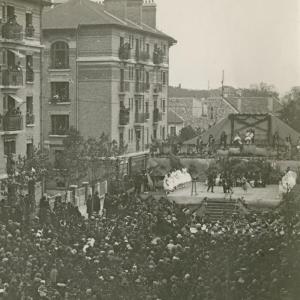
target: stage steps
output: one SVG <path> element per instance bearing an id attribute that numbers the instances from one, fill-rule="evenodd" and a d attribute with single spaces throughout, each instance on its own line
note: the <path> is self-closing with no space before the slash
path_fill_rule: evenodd
<path id="1" fill-rule="evenodd" d="M 241 214 L 245 214 L 249 213 L 246 207 L 241 201 L 234 199 L 227 198 L 221 199 L 207 199 L 206 197 L 200 207 L 196 209 L 198 215 L 203 216 L 207 218 L 212 221 L 217 221 L 226 218 L 230 217 L 234 214 L 236 213 Z"/>

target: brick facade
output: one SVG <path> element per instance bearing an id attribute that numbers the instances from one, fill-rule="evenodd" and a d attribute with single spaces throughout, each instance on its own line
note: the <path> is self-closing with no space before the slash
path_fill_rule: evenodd
<path id="1" fill-rule="evenodd" d="M 171 44 L 168 38 L 138 30 L 133 30 L 126 26 L 120 27 L 95 24 L 77 27 L 73 29 L 57 30 L 44 28 L 44 36 L 46 49 L 44 59 L 43 99 L 45 99 L 43 107 L 43 138 L 45 143 L 55 150 L 61 145 L 64 135 L 48 135 L 51 130 L 51 115 L 60 114 L 65 114 L 69 116 L 69 125 L 77 128 L 83 137 L 99 137 L 103 132 L 107 134 L 111 140 L 116 140 L 119 144 L 128 145 L 128 152 L 136 152 L 145 150 L 151 141 L 151 137 L 162 139 L 167 137 L 167 118 L 168 80 L 168 52 Z M 59 70 L 51 69 L 51 46 L 58 41 L 64 41 L 68 46 L 70 53 L 68 69 Z M 70 102 L 66 104 L 55 103 L 49 104 L 47 100 L 51 98 L 51 82 L 58 82 L 65 81 L 69 82 L 69 88 Z M 163 60 L 158 64 L 153 62 L 153 53 L 156 46 L 165 49 Z M 122 43 L 131 43 L 130 55 L 126 58 L 119 56 Z M 154 114 L 154 104 L 158 109 Z M 127 119 L 123 120 L 124 115 L 129 115 Z M 147 51 L 146 57 L 140 57 Z"/>

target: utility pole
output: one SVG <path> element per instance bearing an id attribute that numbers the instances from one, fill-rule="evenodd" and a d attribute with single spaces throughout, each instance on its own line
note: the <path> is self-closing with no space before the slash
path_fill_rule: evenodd
<path id="1" fill-rule="evenodd" d="M 224 96 L 224 82 L 225 74 L 223 69 L 222 74 L 222 79 L 221 83 L 222 89 L 222 94 L 221 95 L 223 99 Z"/>

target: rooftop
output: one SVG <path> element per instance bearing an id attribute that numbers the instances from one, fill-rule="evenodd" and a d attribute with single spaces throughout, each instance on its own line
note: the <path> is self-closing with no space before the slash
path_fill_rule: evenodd
<path id="1" fill-rule="evenodd" d="M 50 9 L 44 11 L 42 21 L 43 30 L 76 29 L 80 26 L 97 25 L 111 25 L 123 27 L 133 30 L 140 31 L 167 39 L 171 44 L 176 43 L 176 40 L 164 33 L 143 23 L 141 24 L 137 24 L 128 19 L 122 19 L 113 15 L 104 9 L 104 4 L 93 2 L 89 0 L 70 0 L 65 3 L 60 4 Z"/>
<path id="2" fill-rule="evenodd" d="M 168 124 L 180 124 L 184 123 L 184 122 L 183 118 L 179 116 L 176 112 L 171 109 L 168 110 L 167 120 Z"/>

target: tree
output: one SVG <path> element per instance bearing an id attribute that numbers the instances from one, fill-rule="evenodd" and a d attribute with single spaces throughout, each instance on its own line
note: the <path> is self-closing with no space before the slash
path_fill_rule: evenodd
<path id="1" fill-rule="evenodd" d="M 77 130 L 71 127 L 68 132 L 66 137 L 63 141 L 63 149 L 57 158 L 57 165 L 60 175 L 65 179 L 66 187 L 68 187 L 72 184 L 78 184 L 86 175 L 86 170 L 84 158 L 85 143 L 83 138 Z"/>
<path id="2" fill-rule="evenodd" d="M 273 85 L 262 82 L 258 84 L 251 84 L 249 89 L 243 89 L 241 90 L 242 94 L 242 96 L 247 97 L 274 97 L 278 98 L 279 96 L 278 92 L 276 90 L 275 86 Z"/>
<path id="3" fill-rule="evenodd" d="M 280 118 L 285 122 L 291 126 L 293 128 L 299 132 L 300 132 L 300 117 L 299 119 L 300 113 L 300 89 L 297 87 L 295 87 L 291 89 L 291 91 L 286 94 L 283 99 L 284 101 L 284 105 L 282 110 L 280 114 Z"/>
<path id="4" fill-rule="evenodd" d="M 195 130 L 190 126 L 191 125 L 187 126 L 181 129 L 179 137 L 181 142 L 183 142 L 193 138 L 197 136 L 197 134 Z"/>

